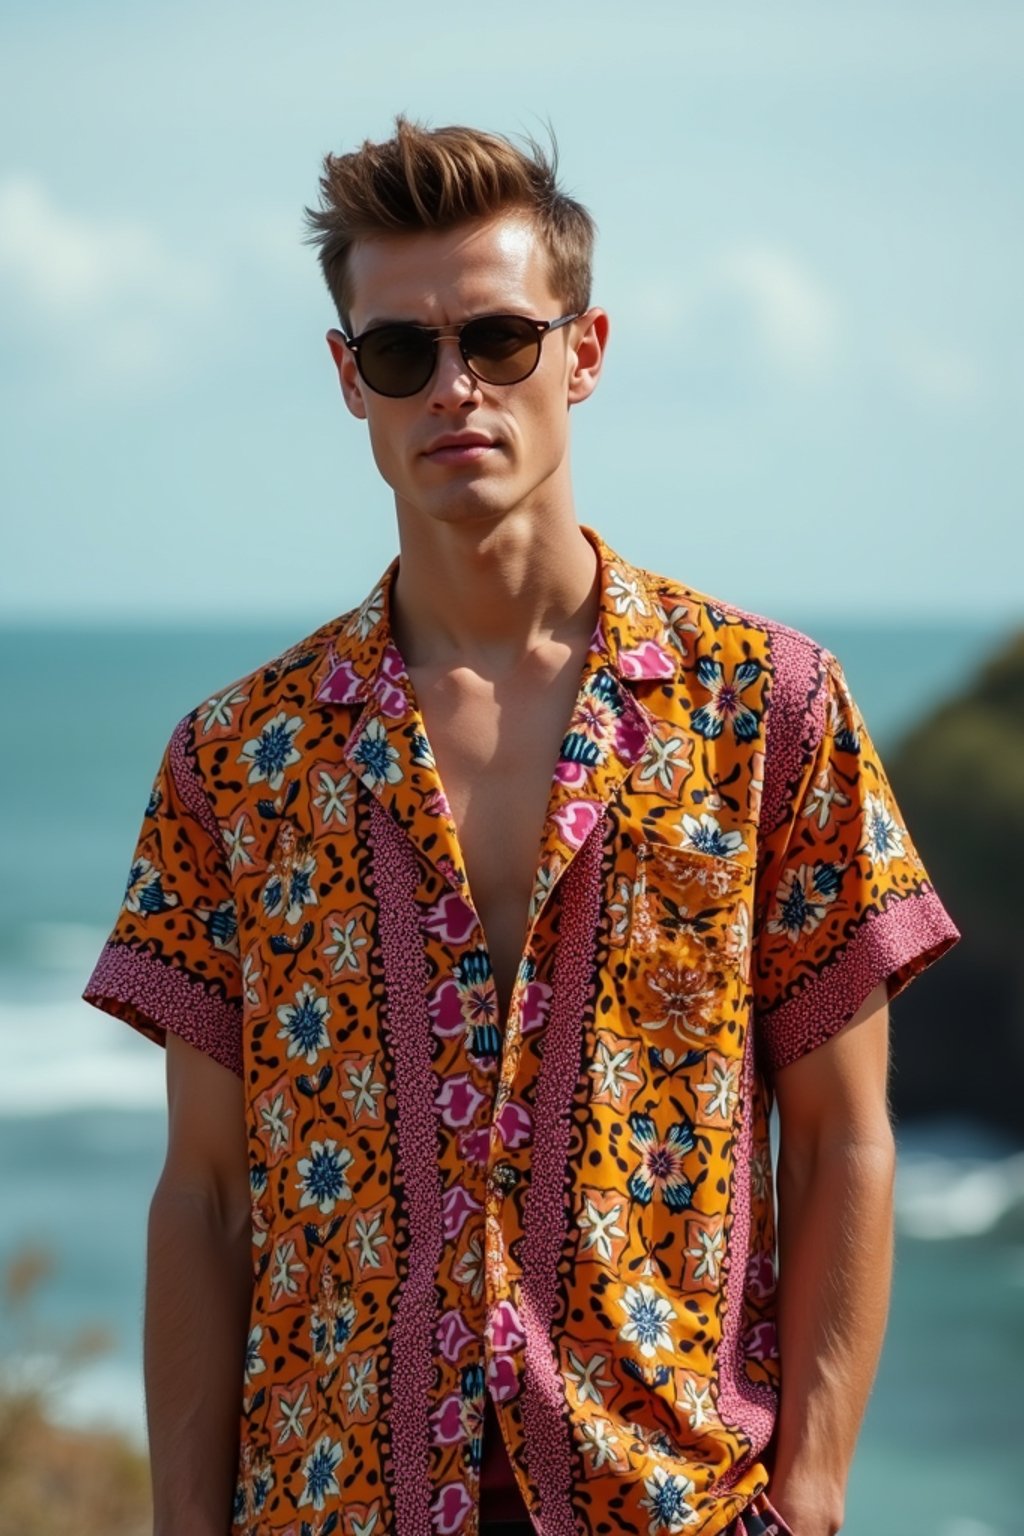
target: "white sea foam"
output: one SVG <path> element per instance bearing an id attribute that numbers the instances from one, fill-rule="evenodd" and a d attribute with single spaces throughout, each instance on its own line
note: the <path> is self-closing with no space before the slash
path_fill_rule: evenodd
<path id="1" fill-rule="evenodd" d="M 96 1109 L 161 1109 L 166 1103 L 164 1052 L 122 1021 L 106 1016 L 79 999 L 46 1000 L 8 993 L 0 997 L 0 1115 L 7 1117 Z"/>
<path id="2" fill-rule="evenodd" d="M 1024 1152 L 988 1159 L 903 1152 L 898 1169 L 896 1195 L 896 1218 L 900 1232 L 912 1238 L 934 1240 L 965 1238 L 998 1231 L 1012 1237 L 1024 1234 Z"/>

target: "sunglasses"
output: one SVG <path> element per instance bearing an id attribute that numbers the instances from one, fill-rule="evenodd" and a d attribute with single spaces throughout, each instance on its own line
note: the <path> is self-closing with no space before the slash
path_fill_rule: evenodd
<path id="1" fill-rule="evenodd" d="M 378 325 L 355 337 L 343 336 L 346 344 L 354 356 L 360 377 L 375 392 L 395 399 L 417 394 L 431 379 L 437 363 L 437 342 L 444 337 L 455 337 L 468 372 L 483 383 L 505 385 L 523 381 L 537 368 L 544 336 L 578 318 L 580 311 L 547 322 L 517 315 L 500 314 L 477 317 L 458 325 L 427 327 L 403 322 Z"/>

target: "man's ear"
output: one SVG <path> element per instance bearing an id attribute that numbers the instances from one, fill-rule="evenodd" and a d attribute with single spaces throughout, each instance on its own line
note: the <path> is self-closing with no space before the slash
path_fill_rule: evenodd
<path id="1" fill-rule="evenodd" d="M 573 324 L 571 334 L 576 336 L 575 342 L 570 344 L 570 369 L 567 401 L 570 406 L 587 398 L 596 387 L 603 363 L 609 332 L 609 321 L 606 311 L 593 306 Z"/>
<path id="2" fill-rule="evenodd" d="M 326 334 L 327 343 L 338 374 L 341 389 L 347 408 L 355 417 L 365 420 L 367 415 L 360 379 L 353 354 L 347 345 L 341 332 L 332 328 Z"/>

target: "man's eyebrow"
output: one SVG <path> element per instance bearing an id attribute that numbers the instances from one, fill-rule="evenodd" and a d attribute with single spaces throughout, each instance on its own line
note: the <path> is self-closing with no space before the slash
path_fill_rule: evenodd
<path id="1" fill-rule="evenodd" d="M 408 325 L 423 329 L 436 329 L 425 322 L 407 317 L 384 316 L 380 317 L 375 316 L 366 321 L 362 328 L 363 332 L 386 325 Z M 474 319 L 485 318 L 495 315 L 516 314 L 525 314 L 529 312 L 529 307 L 507 307 L 497 309 L 490 307 L 474 311 L 453 324 L 465 324 Z"/>

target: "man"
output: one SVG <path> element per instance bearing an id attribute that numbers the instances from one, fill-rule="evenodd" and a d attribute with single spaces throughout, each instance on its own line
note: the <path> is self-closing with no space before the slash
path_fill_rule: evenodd
<path id="1" fill-rule="evenodd" d="M 173 734 L 156 781 L 119 919 L 85 995 L 167 1046 L 170 1145 L 150 1214 L 145 1361 L 157 1535 L 423 1536 L 534 1528 L 545 1536 L 839 1530 L 849 1464 L 882 1339 L 889 1283 L 893 1144 L 886 1108 L 887 1001 L 958 937 L 917 856 L 836 658 L 802 634 L 630 565 L 575 519 L 569 460 L 569 415 L 597 386 L 608 338 L 608 316 L 589 301 L 593 224 L 540 150 L 464 128 L 427 131 L 399 118 L 394 139 L 327 160 L 313 229 L 342 327 L 327 334 L 346 407 L 366 423 L 376 464 L 395 497 L 400 555 L 364 603 L 190 713 Z M 778 1284 L 768 1124 L 773 1097 L 780 1115 Z"/>

